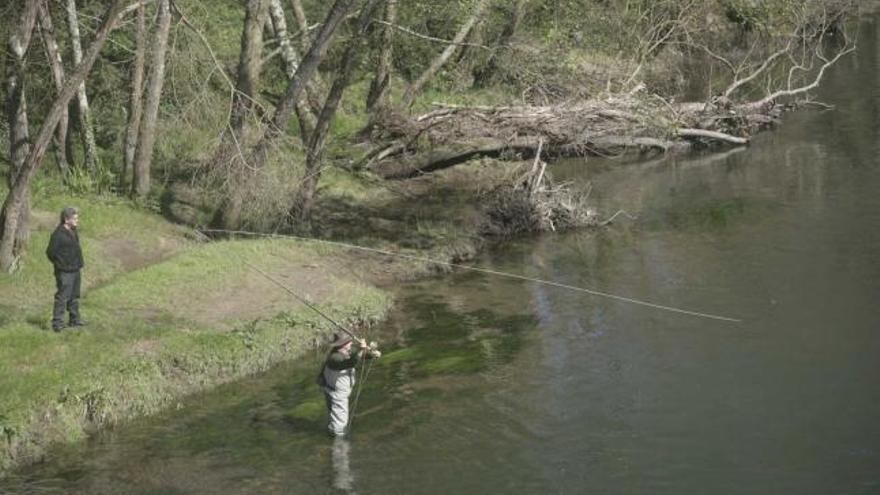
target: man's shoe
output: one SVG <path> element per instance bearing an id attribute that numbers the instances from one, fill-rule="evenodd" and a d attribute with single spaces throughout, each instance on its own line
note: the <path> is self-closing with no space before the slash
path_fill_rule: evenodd
<path id="1" fill-rule="evenodd" d="M 80 320 L 76 321 L 70 322 L 69 326 L 72 327 L 83 327 L 87 325 L 83 320 Z"/>
<path id="2" fill-rule="evenodd" d="M 52 329 L 54 332 L 59 333 L 63 330 L 64 330 L 65 326 L 53 326 Z"/>

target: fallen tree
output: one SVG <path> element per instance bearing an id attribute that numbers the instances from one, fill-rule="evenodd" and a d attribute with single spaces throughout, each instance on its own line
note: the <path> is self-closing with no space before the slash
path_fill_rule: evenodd
<path id="1" fill-rule="evenodd" d="M 446 168 L 480 157 L 490 157 L 526 159 L 535 156 L 541 142 L 546 156 L 612 156 L 628 152 L 652 154 L 678 152 L 695 148 L 743 146 L 757 133 L 777 123 L 783 112 L 809 101 L 809 92 L 819 85 L 828 68 L 856 48 L 834 18 L 829 18 L 803 23 L 798 30 L 780 42 L 775 51 L 764 51 L 760 58 L 749 60 L 757 50 L 751 50 L 744 60 L 731 61 L 696 42 L 681 42 L 692 52 L 705 52 L 730 73 L 729 85 L 704 102 L 679 102 L 648 91 L 641 84 L 626 92 L 609 92 L 587 100 L 542 106 L 463 106 L 434 102 L 435 109 L 419 116 L 394 113 L 387 116 L 373 133 L 378 143 L 359 164 L 388 179 L 404 179 Z M 756 88 L 763 88 L 762 95 L 756 96 Z"/>

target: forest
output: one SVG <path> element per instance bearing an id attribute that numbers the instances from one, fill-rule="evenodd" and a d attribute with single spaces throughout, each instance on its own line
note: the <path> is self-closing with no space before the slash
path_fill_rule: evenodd
<path id="1" fill-rule="evenodd" d="M 506 161 L 535 159 L 527 185 L 495 202 L 505 222 L 521 223 L 522 216 L 547 217 L 503 232 L 591 223 L 566 191 L 540 184 L 545 177 L 542 157 L 664 153 L 747 144 L 750 136 L 776 122 L 786 109 L 799 105 L 822 105 L 809 97 L 828 67 L 855 48 L 843 22 L 859 5 L 850 0 L 514 0 L 409 0 L 245 0 L 111 0 L 18 0 L 6 3 L 0 23 L 3 38 L 4 112 L 0 166 L 5 179 L 0 227 L 0 269 L 13 272 L 22 260 L 30 230 L 29 197 L 36 184 L 51 182 L 76 193 L 116 195 L 190 225 L 235 230 L 314 232 L 322 206 L 333 200 L 321 192 L 347 180 L 379 188 L 383 182 L 407 180 L 484 157 Z M 544 212 L 535 212 L 534 192 L 542 188 Z M 526 190 L 526 205 L 515 198 Z"/>

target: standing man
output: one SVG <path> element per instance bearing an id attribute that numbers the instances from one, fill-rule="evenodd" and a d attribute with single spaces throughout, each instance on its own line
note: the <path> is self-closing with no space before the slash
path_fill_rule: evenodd
<path id="1" fill-rule="evenodd" d="M 74 327 L 85 326 L 80 316 L 78 304 L 81 288 L 81 270 L 84 265 L 77 229 L 79 218 L 77 209 L 70 207 L 65 207 L 62 211 L 60 217 L 60 223 L 51 236 L 46 253 L 49 259 L 53 263 L 57 290 L 54 299 L 52 327 L 55 332 L 59 332 L 65 328 L 64 320 L 65 310 L 69 312 L 69 326 Z"/>
<path id="2" fill-rule="evenodd" d="M 329 414 L 329 431 L 338 437 L 343 436 L 346 432 L 349 421 L 349 399 L 355 384 L 355 367 L 362 358 L 377 358 L 382 355 L 373 342 L 369 347 L 363 339 L 357 340 L 360 349 L 353 352 L 352 348 L 354 341 L 349 335 L 336 333 L 330 345 L 332 349 L 326 360 L 321 373 L 318 377 L 318 383 L 323 389 Z"/>

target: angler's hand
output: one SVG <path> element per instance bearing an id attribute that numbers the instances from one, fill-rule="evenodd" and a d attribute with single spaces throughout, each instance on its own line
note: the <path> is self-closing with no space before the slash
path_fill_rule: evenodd
<path id="1" fill-rule="evenodd" d="M 375 358 L 379 358 L 381 355 L 381 353 L 378 348 L 378 344 L 374 341 L 370 341 L 368 349 L 371 357 Z"/>
<path id="2" fill-rule="evenodd" d="M 361 349 L 365 349 L 368 348 L 366 341 L 363 339 L 357 339 L 357 342 L 359 346 Z"/>

